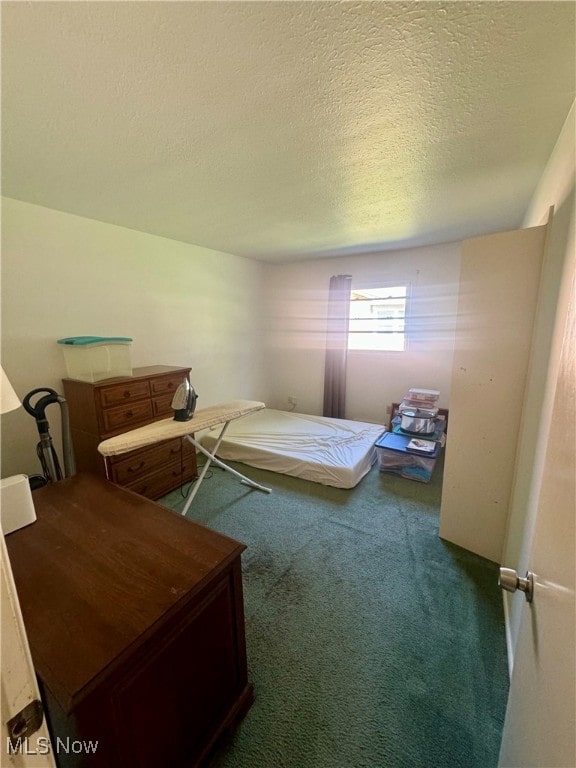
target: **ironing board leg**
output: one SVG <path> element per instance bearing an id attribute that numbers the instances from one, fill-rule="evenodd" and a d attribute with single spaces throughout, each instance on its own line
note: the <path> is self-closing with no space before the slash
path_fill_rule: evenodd
<path id="1" fill-rule="evenodd" d="M 208 458 L 193 488 L 181 513 L 184 516 L 187 512 L 212 462 L 224 470 L 229 472 L 240 479 L 242 483 L 246 484 L 256 489 L 267 493 L 271 493 L 272 489 L 259 484 L 238 472 L 217 458 L 215 454 L 220 446 L 226 430 L 230 422 L 226 422 L 222 429 L 212 452 L 211 453 L 206 449 L 190 435 L 185 436 L 197 449 Z"/>

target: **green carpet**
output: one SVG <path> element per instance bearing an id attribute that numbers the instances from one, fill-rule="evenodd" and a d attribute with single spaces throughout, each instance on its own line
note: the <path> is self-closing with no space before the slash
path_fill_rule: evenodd
<path id="1" fill-rule="evenodd" d="M 273 489 L 272 496 L 249 489 L 229 474 L 215 468 L 201 487 L 187 516 L 248 545 L 243 561 L 249 675 L 255 689 L 255 703 L 234 734 L 219 745 L 209 768 L 491 768 L 496 767 L 508 687 L 503 614 L 496 565 L 439 539 L 438 526 L 442 466 L 440 461 L 430 485 L 380 473 L 376 466 L 353 491 L 336 489 L 239 465 L 238 469 Z M 160 501 L 173 509 L 181 509 L 185 501 L 178 490 Z"/>

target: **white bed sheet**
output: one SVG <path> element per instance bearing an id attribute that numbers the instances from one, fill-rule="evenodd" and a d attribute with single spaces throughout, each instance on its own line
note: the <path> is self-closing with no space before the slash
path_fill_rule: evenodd
<path id="1" fill-rule="evenodd" d="M 217 454 L 221 459 L 241 462 L 252 466 L 340 488 L 352 488 L 367 474 L 377 457 L 375 443 L 387 428 L 383 425 L 317 416 L 269 409 L 265 409 L 244 417 L 230 424 Z M 220 429 L 213 429 L 200 437 L 200 443 L 210 451 L 214 448 Z"/>

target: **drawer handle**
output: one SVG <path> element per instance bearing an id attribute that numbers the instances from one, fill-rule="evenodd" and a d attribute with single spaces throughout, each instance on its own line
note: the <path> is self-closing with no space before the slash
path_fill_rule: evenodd
<path id="1" fill-rule="evenodd" d="M 129 398 L 130 396 L 130 391 L 125 391 L 124 390 L 123 395 L 125 398 Z"/>
<path id="2" fill-rule="evenodd" d="M 139 465 L 134 467 L 128 467 L 128 472 L 131 473 L 135 472 L 141 469 L 145 466 L 145 460 L 141 461 Z"/>
<path id="3" fill-rule="evenodd" d="M 125 414 L 125 418 L 132 418 L 134 414 L 133 413 L 132 411 L 127 411 Z"/>

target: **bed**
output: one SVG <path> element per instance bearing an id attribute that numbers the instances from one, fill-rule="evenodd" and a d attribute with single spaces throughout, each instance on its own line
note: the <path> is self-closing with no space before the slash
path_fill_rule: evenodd
<path id="1" fill-rule="evenodd" d="M 237 461 L 251 466 L 339 488 L 353 488 L 366 475 L 377 458 L 375 443 L 386 430 L 384 425 L 330 418 L 271 409 L 265 409 L 249 415 L 230 424 L 216 455 L 223 460 Z M 199 437 L 199 442 L 210 451 L 214 449 L 219 431 L 209 430 Z"/>

